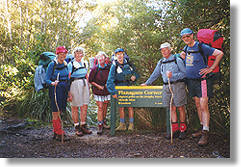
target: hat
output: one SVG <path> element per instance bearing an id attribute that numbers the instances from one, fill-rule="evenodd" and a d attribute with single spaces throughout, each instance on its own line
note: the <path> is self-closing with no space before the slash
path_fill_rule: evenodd
<path id="1" fill-rule="evenodd" d="M 118 48 L 115 50 L 115 54 L 119 52 L 124 52 L 124 49 L 120 48 Z"/>
<path id="2" fill-rule="evenodd" d="M 67 48 L 66 50 L 65 46 L 60 46 L 56 48 L 56 54 L 63 53 L 68 53 Z"/>
<path id="3" fill-rule="evenodd" d="M 188 34 L 193 34 L 193 31 L 189 28 L 185 28 L 181 31 L 180 35 L 182 36 Z"/>
<path id="4" fill-rule="evenodd" d="M 167 48 L 165 47 L 171 48 L 171 47 L 170 43 L 166 42 L 162 44 L 161 44 L 159 49 L 162 50 L 160 49 Z"/>

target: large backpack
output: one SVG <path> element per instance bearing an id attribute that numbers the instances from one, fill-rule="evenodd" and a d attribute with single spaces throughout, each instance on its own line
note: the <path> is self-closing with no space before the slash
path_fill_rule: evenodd
<path id="1" fill-rule="evenodd" d="M 222 36 L 217 30 L 205 29 L 200 29 L 197 34 L 197 38 L 200 44 L 204 43 L 216 49 L 223 50 L 222 47 L 224 38 Z M 215 56 L 209 56 L 207 61 L 205 57 L 204 59 L 204 62 L 210 67 L 212 66 L 216 58 Z M 220 70 L 219 64 L 212 72 L 213 73 L 218 73 Z M 203 57 L 205 56 L 202 54 L 202 50 L 199 49 Z M 201 45 L 198 47 L 201 48 Z"/>
<path id="2" fill-rule="evenodd" d="M 38 65 L 35 71 L 34 77 L 34 81 L 35 89 L 37 92 L 46 87 L 45 80 L 46 70 L 48 66 L 49 63 L 53 61 L 56 57 L 56 55 L 54 53 L 50 52 L 44 52 L 39 55 L 40 60 L 39 58 L 39 60 Z"/>

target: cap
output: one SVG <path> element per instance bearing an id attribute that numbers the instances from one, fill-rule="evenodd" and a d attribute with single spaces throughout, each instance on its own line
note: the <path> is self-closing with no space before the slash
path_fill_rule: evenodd
<path id="1" fill-rule="evenodd" d="M 167 48 L 165 47 L 171 48 L 171 47 L 170 43 L 166 42 L 162 44 L 161 44 L 159 49 L 162 50 L 160 49 Z"/>
<path id="2" fill-rule="evenodd" d="M 68 53 L 67 48 L 66 50 L 65 46 L 60 46 L 56 48 L 56 54 L 63 53 Z"/>
<path id="3" fill-rule="evenodd" d="M 185 28 L 181 31 L 180 35 L 182 36 L 186 34 L 193 34 L 193 31 L 189 28 Z"/>
<path id="4" fill-rule="evenodd" d="M 120 48 L 118 48 L 115 50 L 115 54 L 119 52 L 124 52 L 124 49 Z"/>

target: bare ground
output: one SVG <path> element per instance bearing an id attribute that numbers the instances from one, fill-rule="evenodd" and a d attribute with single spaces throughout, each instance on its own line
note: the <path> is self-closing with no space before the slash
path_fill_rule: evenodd
<path id="1" fill-rule="evenodd" d="M 71 140 L 64 143 L 58 142 L 52 139 L 52 127 L 48 126 L 42 126 L 40 129 L 33 126 L 29 126 L 16 128 L 15 124 L 23 122 L 18 120 L 19 121 L 8 119 L 10 120 L 0 120 L 0 158 L 11 158 L 230 158 L 230 145 L 229 140 L 214 134 L 210 134 L 209 143 L 207 147 L 201 147 L 197 145 L 198 139 L 191 138 L 189 133 L 186 140 L 174 139 L 172 145 L 169 140 L 165 139 L 165 133 L 154 131 L 143 131 L 137 130 L 131 133 L 129 132 L 117 132 L 115 136 L 111 136 L 109 130 L 105 130 L 103 134 L 100 136 L 96 134 L 96 128 L 92 127 L 93 134 L 80 137 L 75 136 L 72 126 L 64 128 Z"/>

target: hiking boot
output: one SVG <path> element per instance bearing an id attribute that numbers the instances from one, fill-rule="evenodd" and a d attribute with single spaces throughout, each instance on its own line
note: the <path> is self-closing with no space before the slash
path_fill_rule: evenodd
<path id="1" fill-rule="evenodd" d="M 202 130 L 201 137 L 198 143 L 199 146 L 204 146 L 208 144 L 208 133 L 210 133 L 206 130 Z"/>
<path id="2" fill-rule="evenodd" d="M 173 132 L 173 138 L 178 138 L 179 136 L 180 131 L 177 131 Z M 171 134 L 168 134 L 164 137 L 169 140 L 170 138 L 171 140 Z"/>
<path id="3" fill-rule="evenodd" d="M 92 130 L 91 132 L 86 126 L 86 124 L 82 125 L 81 126 L 81 130 L 83 133 L 84 134 L 92 134 Z"/>
<path id="4" fill-rule="evenodd" d="M 97 134 L 100 135 L 103 133 L 103 125 L 99 124 L 98 127 Z"/>
<path id="5" fill-rule="evenodd" d="M 62 141 L 62 135 L 60 134 L 58 134 L 54 133 L 53 139 L 60 142 Z M 63 141 L 66 142 L 64 141 L 69 141 L 70 139 L 67 135 L 63 134 Z"/>
<path id="6" fill-rule="evenodd" d="M 129 131 L 133 131 L 134 129 L 134 124 L 133 123 L 129 123 L 128 129 Z"/>
<path id="7" fill-rule="evenodd" d="M 83 136 L 83 131 L 82 133 L 80 125 L 76 125 L 78 126 L 75 126 L 75 132 L 76 136 L 80 137 Z"/>
<path id="8" fill-rule="evenodd" d="M 192 134 L 192 137 L 195 138 L 200 137 L 202 134 L 202 130 L 200 130 Z"/>
<path id="9" fill-rule="evenodd" d="M 180 132 L 179 137 L 179 139 L 184 140 L 186 137 L 186 131 L 182 132 Z"/>
<path id="10" fill-rule="evenodd" d="M 114 130 L 118 131 L 122 131 L 126 130 L 126 126 L 125 123 L 120 122 L 119 126 Z"/>
<path id="11" fill-rule="evenodd" d="M 103 126 L 103 128 L 108 129 L 110 129 L 110 126 L 107 125 L 106 121 L 104 121 Z"/>

